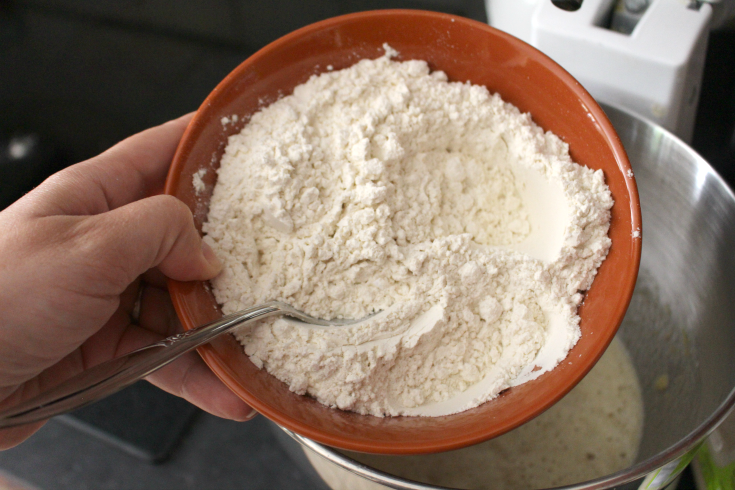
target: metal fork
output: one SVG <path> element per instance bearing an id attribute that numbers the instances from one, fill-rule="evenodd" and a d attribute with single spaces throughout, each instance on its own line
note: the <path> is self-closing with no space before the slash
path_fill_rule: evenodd
<path id="1" fill-rule="evenodd" d="M 68 379 L 56 386 L 11 408 L 0 411 L 0 428 L 7 428 L 39 421 L 83 407 L 112 394 L 151 374 L 186 353 L 237 327 L 275 315 L 284 315 L 303 321 L 303 326 L 313 328 L 325 328 L 350 325 L 361 320 L 324 320 L 313 317 L 283 302 L 272 301 L 227 315 L 220 319 L 185 332 L 174 335 L 155 343 L 94 366 Z"/>

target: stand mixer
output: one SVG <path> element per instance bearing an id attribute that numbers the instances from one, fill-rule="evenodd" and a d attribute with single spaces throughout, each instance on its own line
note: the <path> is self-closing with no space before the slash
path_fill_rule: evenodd
<path id="1" fill-rule="evenodd" d="M 709 30 L 721 27 L 735 15 L 735 0 L 725 0 L 713 2 L 678 0 L 485 0 L 490 25 L 522 39 L 548 55 L 572 74 L 598 101 L 627 108 L 671 131 L 687 143 L 691 142 L 701 83 Z"/>

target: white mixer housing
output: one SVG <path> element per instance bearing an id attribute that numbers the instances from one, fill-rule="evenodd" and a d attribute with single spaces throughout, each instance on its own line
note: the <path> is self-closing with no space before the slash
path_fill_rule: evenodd
<path id="1" fill-rule="evenodd" d="M 691 141 L 713 8 L 706 3 L 683 0 L 653 0 L 630 34 L 624 34 L 605 27 L 615 5 L 615 0 L 584 0 L 577 11 L 562 10 L 549 0 L 486 0 L 489 21 L 491 25 L 522 39 L 548 55 L 572 74 L 599 101 L 626 107 L 665 127 L 687 142 Z"/>

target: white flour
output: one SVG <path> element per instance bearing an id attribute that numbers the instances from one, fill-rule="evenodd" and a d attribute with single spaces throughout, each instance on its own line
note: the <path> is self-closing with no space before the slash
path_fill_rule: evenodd
<path id="1" fill-rule="evenodd" d="M 611 244 L 607 236 L 612 199 L 601 174 L 573 163 L 562 140 L 536 126 L 529 117 L 480 86 L 448 82 L 443 72 L 430 73 L 425 61 L 393 62 L 393 51 L 386 45 L 386 56 L 315 77 L 252 117 L 240 134 L 231 136 L 221 163 L 205 229 L 206 238 L 226 266 L 214 283 L 214 293 L 226 313 L 276 298 L 321 318 L 361 318 L 377 311 L 382 312 L 357 325 L 328 331 L 309 330 L 283 318 L 237 332 L 252 362 L 288 384 L 295 393 L 308 394 L 327 405 L 366 414 L 440 416 L 477 406 L 512 385 L 527 381 L 556 366 L 580 337 L 576 309 Z"/>
<path id="2" fill-rule="evenodd" d="M 195 191 L 196 195 L 201 195 L 205 191 L 206 187 L 205 182 L 204 184 L 203 178 L 207 172 L 207 168 L 202 168 L 193 174 L 192 179 L 192 184 Z"/>

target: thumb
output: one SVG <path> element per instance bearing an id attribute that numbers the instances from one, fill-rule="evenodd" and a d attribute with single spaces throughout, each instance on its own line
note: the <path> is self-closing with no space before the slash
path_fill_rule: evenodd
<path id="1" fill-rule="evenodd" d="M 191 211 L 183 202 L 170 195 L 158 195 L 133 202 L 114 210 L 87 218 L 92 233 L 99 238 L 93 241 L 97 255 L 103 255 L 99 263 L 109 265 L 115 277 L 110 281 L 122 290 L 141 274 L 156 266 L 168 277 L 179 281 L 204 280 L 215 277 L 223 267 L 212 250 L 201 238 L 195 227 Z"/>

